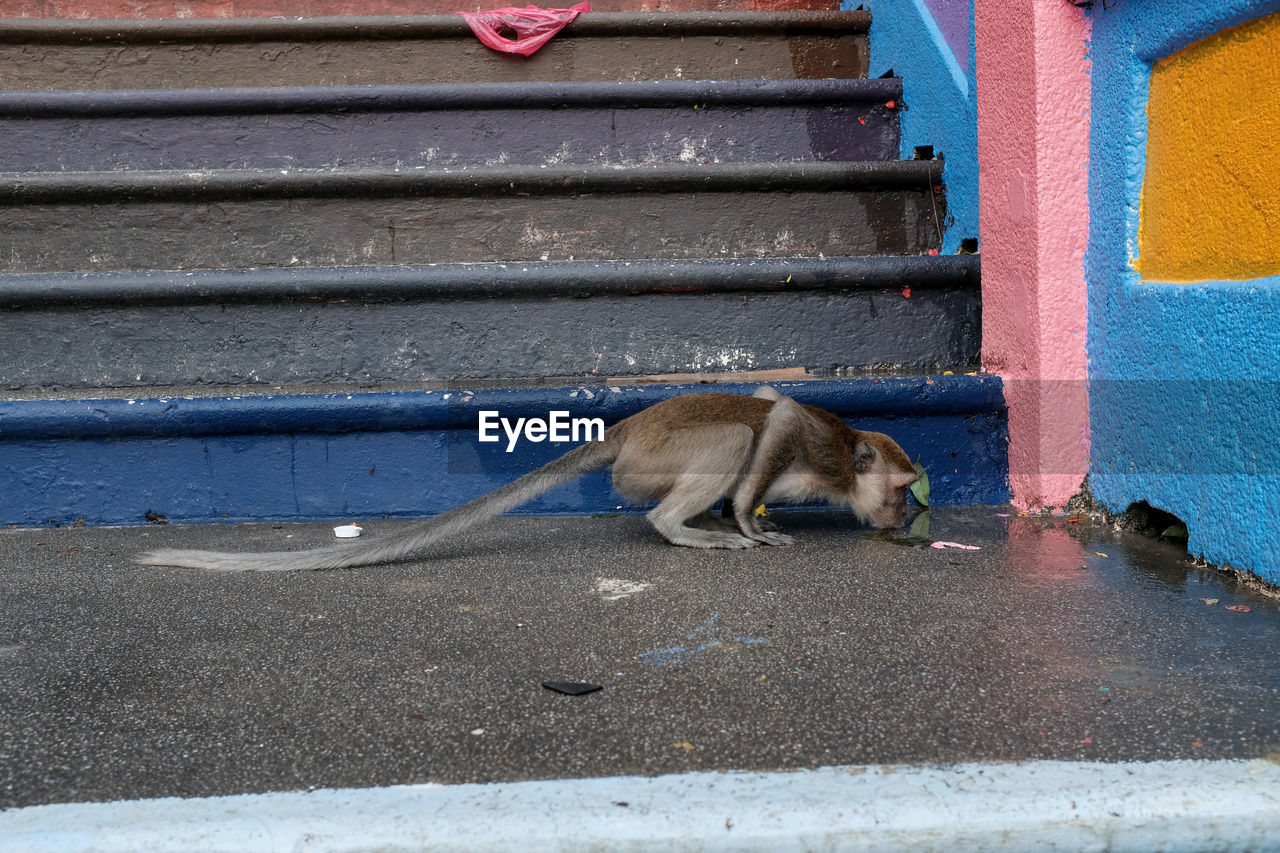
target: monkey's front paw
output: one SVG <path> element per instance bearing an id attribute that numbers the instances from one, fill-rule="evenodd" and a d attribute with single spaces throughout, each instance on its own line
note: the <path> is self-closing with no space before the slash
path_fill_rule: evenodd
<path id="1" fill-rule="evenodd" d="M 749 538 L 736 534 L 728 535 L 709 544 L 709 547 L 729 549 L 744 549 L 756 547 L 761 543 Z"/>
<path id="2" fill-rule="evenodd" d="M 774 531 L 762 531 L 754 537 L 756 541 L 769 545 L 782 546 L 794 544 L 795 540 L 793 536 Z"/>

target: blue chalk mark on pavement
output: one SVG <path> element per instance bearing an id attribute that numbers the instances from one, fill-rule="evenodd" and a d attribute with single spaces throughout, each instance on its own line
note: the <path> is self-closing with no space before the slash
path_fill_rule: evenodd
<path id="1" fill-rule="evenodd" d="M 700 654 L 711 649 L 723 646 L 727 643 L 748 644 L 761 644 L 766 641 L 761 637 L 735 636 L 727 639 L 710 639 L 692 647 L 678 645 L 666 648 L 650 650 L 637 656 L 640 660 L 654 666 L 680 665 L 688 662 Z M 715 630 L 719 619 L 719 613 L 713 613 L 706 622 L 693 629 L 687 636 L 686 640 L 698 640 L 710 637 Z"/>

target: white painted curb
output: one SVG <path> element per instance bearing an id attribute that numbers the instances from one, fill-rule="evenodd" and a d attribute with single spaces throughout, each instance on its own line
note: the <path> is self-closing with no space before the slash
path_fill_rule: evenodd
<path id="1" fill-rule="evenodd" d="M 0 849 L 8 853 L 68 853 L 76 851 L 380 851 L 439 849 L 480 851 L 661 850 L 772 851 L 1006 850 L 1029 851 L 1259 851 L 1280 849 L 1280 764 L 1260 761 L 1175 761 L 1115 764 L 1059 762 L 938 767 L 842 767 L 784 773 L 712 773 L 511 783 L 329 790 L 220 797 L 38 806 L 0 812 Z"/>

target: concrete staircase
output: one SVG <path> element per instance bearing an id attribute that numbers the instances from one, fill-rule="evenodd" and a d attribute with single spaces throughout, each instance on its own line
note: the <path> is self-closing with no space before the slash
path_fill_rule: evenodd
<path id="1" fill-rule="evenodd" d="M 998 380 L 972 373 L 980 345 L 977 255 L 938 256 L 946 221 L 942 162 L 898 159 L 899 79 L 865 80 L 868 13 L 858 12 L 584 14 L 530 60 L 484 49 L 457 16 L 296 20 L 7 22 L 0 25 L 0 268 L 0 477 L 13 485 L 0 500 L 0 521 L 15 524 L 420 515 L 437 512 L 564 451 L 564 446 L 528 445 L 512 455 L 474 441 L 479 409 L 545 416 L 551 408 L 613 421 L 663 397 L 700 388 L 643 381 L 656 374 L 699 374 L 707 380 L 745 371 L 824 378 L 786 387 L 788 393 L 892 434 L 930 469 L 936 497 L 949 503 L 1004 500 L 1004 419 Z M 578 512 L 618 507 L 602 476 L 550 496 L 533 509 Z"/>

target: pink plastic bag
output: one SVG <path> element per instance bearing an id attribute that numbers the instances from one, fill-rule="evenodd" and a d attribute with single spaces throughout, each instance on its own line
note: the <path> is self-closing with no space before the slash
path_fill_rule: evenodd
<path id="1" fill-rule="evenodd" d="M 482 43 L 495 50 L 529 56 L 539 49 L 580 13 L 590 11 L 589 1 L 585 0 L 569 9 L 544 9 L 530 5 L 523 9 L 510 7 L 478 12 L 459 12 Z M 503 34 L 515 32 L 514 40 Z"/>

